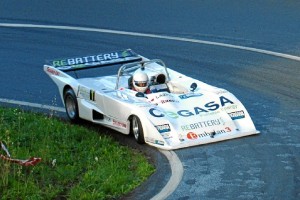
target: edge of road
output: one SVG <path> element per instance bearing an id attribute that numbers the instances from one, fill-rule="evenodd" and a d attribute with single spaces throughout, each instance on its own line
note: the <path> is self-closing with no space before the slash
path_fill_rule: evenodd
<path id="1" fill-rule="evenodd" d="M 184 169 L 182 164 L 180 160 L 174 151 L 170 151 L 158 149 L 151 147 L 147 145 L 137 145 L 135 141 L 131 140 L 133 141 L 128 143 L 132 146 L 144 152 L 147 156 L 151 157 L 151 161 L 155 164 L 157 171 L 148 178 L 148 179 L 137 188 L 135 190 L 120 199 L 138 199 L 149 197 L 145 199 L 158 200 L 165 199 L 175 191 L 180 182 L 182 178 Z M 20 106 L 26 108 L 34 108 L 40 110 L 50 110 L 53 112 L 65 113 L 65 109 L 61 107 L 58 107 L 40 104 L 15 100 L 10 99 L 0 98 L 0 105 L 10 105 L 12 108 L 15 105 Z M 118 140 L 122 145 L 122 141 L 124 138 L 121 139 L 122 134 L 114 134 L 114 138 Z M 162 180 L 161 176 L 165 176 L 164 180 Z M 160 192 L 158 188 L 162 188 Z M 127 138 L 130 140 L 131 138 Z M 143 148 L 140 147 L 143 146 Z"/>
<path id="2" fill-rule="evenodd" d="M 152 198 L 150 199 L 152 200 L 156 200 L 165 199 L 174 192 L 177 187 L 181 181 L 182 180 L 183 172 L 184 171 L 183 166 L 180 160 L 174 151 L 159 150 L 161 153 L 165 155 L 165 156 L 168 160 L 171 167 L 172 177 L 171 175 L 170 179 L 163 189 L 156 195 Z"/>

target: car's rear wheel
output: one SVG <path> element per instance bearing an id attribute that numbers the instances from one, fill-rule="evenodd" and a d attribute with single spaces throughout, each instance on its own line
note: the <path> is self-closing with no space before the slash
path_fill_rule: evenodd
<path id="1" fill-rule="evenodd" d="M 142 144 L 146 143 L 145 142 L 143 130 L 142 125 L 140 120 L 137 116 L 133 116 L 131 122 L 131 130 L 137 143 Z"/>
<path id="2" fill-rule="evenodd" d="M 70 88 L 65 91 L 64 96 L 65 107 L 68 118 L 74 123 L 78 123 L 79 121 L 79 117 L 78 104 L 76 96 L 74 92 L 71 88 Z"/>

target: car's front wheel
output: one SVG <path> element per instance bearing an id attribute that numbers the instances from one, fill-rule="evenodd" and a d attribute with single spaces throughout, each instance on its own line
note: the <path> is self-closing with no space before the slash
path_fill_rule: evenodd
<path id="1" fill-rule="evenodd" d="M 64 94 L 64 100 L 66 112 L 69 119 L 74 123 L 78 123 L 79 121 L 79 116 L 78 105 L 76 96 L 74 92 L 71 88 L 70 88 L 66 90 Z"/>
<path id="2" fill-rule="evenodd" d="M 145 142 L 143 130 L 142 125 L 140 120 L 137 116 L 133 116 L 131 122 L 131 130 L 137 143 L 142 144 L 146 143 Z"/>

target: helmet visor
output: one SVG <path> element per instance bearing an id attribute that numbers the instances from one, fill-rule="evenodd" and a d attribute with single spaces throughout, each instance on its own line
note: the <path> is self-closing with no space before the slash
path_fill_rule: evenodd
<path id="1" fill-rule="evenodd" d="M 138 87 L 146 87 L 147 86 L 147 82 L 143 81 L 134 81 L 135 85 Z"/>

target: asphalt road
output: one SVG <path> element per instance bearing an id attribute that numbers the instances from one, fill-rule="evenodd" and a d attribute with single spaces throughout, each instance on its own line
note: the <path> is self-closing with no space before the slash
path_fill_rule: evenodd
<path id="1" fill-rule="evenodd" d="M 57 106 L 62 106 L 56 87 L 41 69 L 46 59 L 66 57 L 129 48 L 149 58 L 159 58 L 165 61 L 171 68 L 208 83 L 229 90 L 243 102 L 261 134 L 257 136 L 249 137 L 174 151 L 184 165 L 184 173 L 182 181 L 175 191 L 167 199 L 300 199 L 300 127 L 299 123 L 300 111 L 300 61 L 239 49 L 205 44 L 116 34 L 66 30 L 0 27 L 0 98 L 4 98 Z M 296 1 L 203 1 L 108 1 L 36 1 L 38 0 L 26 1 L 2 0 L 0 4 L 0 23 L 16 23 L 88 27 L 153 34 L 210 41 L 262 49 L 296 56 L 300 56 L 300 2 Z M 135 199 L 152 197 L 146 194 L 136 193 Z M 148 190 L 156 192 L 153 186 Z"/>

